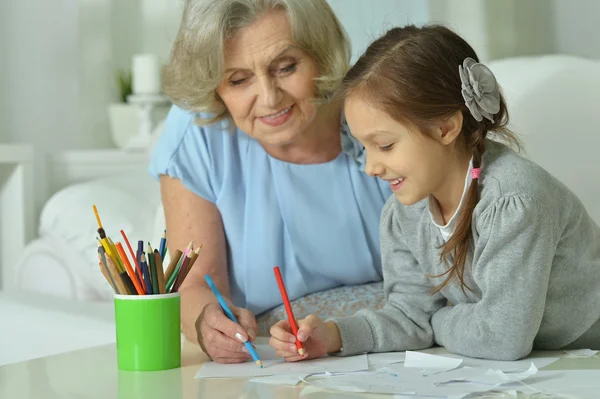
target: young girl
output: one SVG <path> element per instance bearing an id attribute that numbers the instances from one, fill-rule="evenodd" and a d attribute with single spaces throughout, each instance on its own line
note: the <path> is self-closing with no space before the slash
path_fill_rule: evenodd
<path id="1" fill-rule="evenodd" d="M 327 353 L 343 355 L 371 352 L 419 350 L 438 344 L 455 353 L 472 357 L 512 360 L 527 356 L 532 349 L 591 348 L 600 350 L 600 228 L 593 222 L 577 197 L 549 173 L 490 136 L 508 144 L 519 144 L 505 127 L 508 120 L 506 106 L 492 71 L 479 62 L 475 51 L 457 34 L 441 26 L 417 27 L 409 26 L 392 29 L 371 45 L 346 76 L 342 89 L 346 117 L 353 135 L 364 145 L 367 156 L 366 173 L 388 181 L 394 193 L 382 210 L 380 232 L 386 304 L 381 310 L 364 309 L 349 317 L 324 321 L 313 315 L 299 321 L 298 339 L 304 343 L 305 355 L 298 355 L 287 320 L 276 323 L 271 330 L 271 343 L 279 355 L 290 361 L 319 357 Z"/>

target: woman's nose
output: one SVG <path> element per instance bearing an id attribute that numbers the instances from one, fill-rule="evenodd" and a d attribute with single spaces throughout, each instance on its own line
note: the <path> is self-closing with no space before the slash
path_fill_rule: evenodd
<path id="1" fill-rule="evenodd" d="M 280 103 L 282 99 L 282 91 L 278 84 L 276 80 L 269 77 L 264 77 L 259 80 L 259 95 L 260 101 L 265 108 L 275 110 Z"/>

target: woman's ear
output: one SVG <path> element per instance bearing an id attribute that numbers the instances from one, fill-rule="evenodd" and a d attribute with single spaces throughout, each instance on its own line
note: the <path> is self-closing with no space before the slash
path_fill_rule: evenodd
<path id="1" fill-rule="evenodd" d="M 440 142 L 444 145 L 448 145 L 454 143 L 458 136 L 462 130 L 463 119 L 463 115 L 461 111 L 457 111 L 451 116 L 442 122 L 438 127 L 437 135 Z"/>

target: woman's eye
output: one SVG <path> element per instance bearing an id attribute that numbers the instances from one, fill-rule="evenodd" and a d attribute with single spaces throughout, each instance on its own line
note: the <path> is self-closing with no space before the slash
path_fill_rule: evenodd
<path id="1" fill-rule="evenodd" d="M 230 85 L 235 86 L 239 85 L 245 82 L 246 81 L 245 77 L 244 79 L 240 79 L 232 80 L 229 82 Z"/>
<path id="2" fill-rule="evenodd" d="M 394 144 L 389 144 L 391 145 L 381 146 L 380 145 L 380 149 L 383 151 L 390 151 L 392 149 L 393 145 Z"/>
<path id="3" fill-rule="evenodd" d="M 296 69 L 297 65 L 296 63 L 292 63 L 292 64 L 286 66 L 279 69 L 278 68 L 278 72 L 286 74 L 289 73 L 294 72 Z"/>

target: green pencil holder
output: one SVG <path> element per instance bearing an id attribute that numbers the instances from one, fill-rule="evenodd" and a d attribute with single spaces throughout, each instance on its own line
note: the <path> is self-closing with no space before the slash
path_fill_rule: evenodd
<path id="1" fill-rule="evenodd" d="M 114 295 L 114 302 L 116 333 L 117 357 L 119 370 L 132 371 L 158 371 L 181 367 L 180 296 L 179 292 L 170 294 L 148 295 Z"/>

